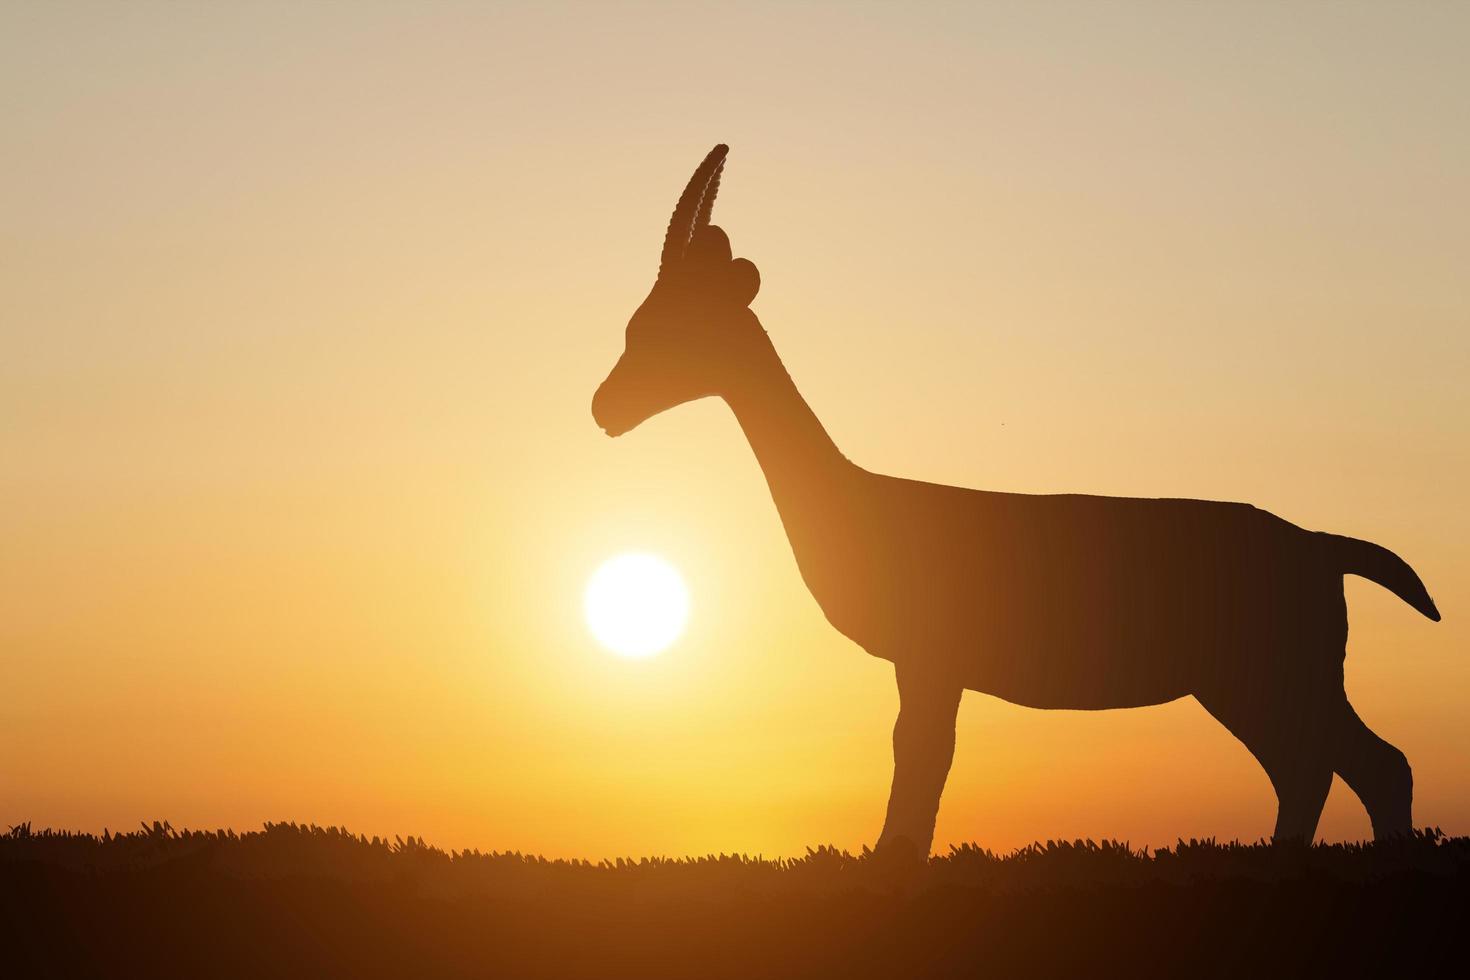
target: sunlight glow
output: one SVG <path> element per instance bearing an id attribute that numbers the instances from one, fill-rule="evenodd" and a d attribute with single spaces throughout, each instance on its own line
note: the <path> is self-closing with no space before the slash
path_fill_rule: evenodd
<path id="1" fill-rule="evenodd" d="M 648 657 L 669 647 L 683 631 L 689 615 L 689 593 L 678 571 L 665 560 L 650 554 L 629 553 L 613 557 L 602 564 L 589 580 L 584 597 L 584 609 L 588 627 L 597 640 L 610 651 L 629 658 Z"/>

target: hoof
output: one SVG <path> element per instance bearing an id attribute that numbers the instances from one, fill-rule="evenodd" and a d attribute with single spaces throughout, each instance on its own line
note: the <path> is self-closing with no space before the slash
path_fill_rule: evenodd
<path id="1" fill-rule="evenodd" d="M 874 854 L 877 859 L 886 863 L 912 864 L 921 862 L 927 855 L 921 855 L 917 844 L 910 838 L 902 835 L 881 839 L 874 849 Z"/>

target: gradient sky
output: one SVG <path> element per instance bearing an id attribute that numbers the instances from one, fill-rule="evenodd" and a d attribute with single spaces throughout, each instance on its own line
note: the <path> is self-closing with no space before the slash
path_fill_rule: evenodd
<path id="1" fill-rule="evenodd" d="M 833 632 L 802 585 L 760 472 L 724 405 L 701 401 L 610 441 L 591 422 L 589 398 L 621 348 L 623 326 L 651 282 L 668 213 L 689 172 L 715 141 L 732 145 L 715 218 L 765 277 L 756 308 L 801 389 L 850 458 L 880 472 L 991 489 L 1247 500 L 1300 524 L 1383 542 L 1415 565 L 1446 616 L 1435 626 L 1377 586 L 1350 578 L 1349 692 L 1364 719 L 1405 751 L 1416 769 L 1416 822 L 1470 833 L 1470 181 L 1470 8 L 1462 4 L 746 4 L 5 4 L 0 28 L 0 821 L 99 830 L 158 818 L 197 828 L 308 820 L 465 846 L 584 856 L 729 851 L 793 854 L 822 841 L 853 849 L 877 837 L 891 772 L 892 669 Z M 1151 844 L 1269 834 L 1275 802 L 1263 771 L 1193 700 L 1129 712 L 1038 712 L 968 692 L 936 839 L 1009 847 L 1040 838 L 1104 836 Z M 687 636 L 644 663 L 612 658 L 588 637 L 579 611 L 583 583 L 602 558 L 627 549 L 656 551 L 683 569 L 694 603 Z M 1326 838 L 1367 836 L 1367 816 L 1339 781 L 1321 825 Z"/>

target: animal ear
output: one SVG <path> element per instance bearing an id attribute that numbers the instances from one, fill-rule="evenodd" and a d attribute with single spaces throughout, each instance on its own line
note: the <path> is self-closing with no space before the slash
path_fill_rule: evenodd
<path id="1" fill-rule="evenodd" d="M 679 199 L 668 226 L 661 256 L 658 278 L 661 282 L 671 269 L 682 261 L 695 234 L 708 225 L 728 147 L 724 144 L 718 144 L 710 151 L 691 177 Z"/>
<path id="2" fill-rule="evenodd" d="M 732 300 L 741 307 L 749 306 L 757 294 L 760 286 L 760 274 L 754 263 L 744 258 L 736 258 L 729 264 L 727 275 L 729 294 Z"/>

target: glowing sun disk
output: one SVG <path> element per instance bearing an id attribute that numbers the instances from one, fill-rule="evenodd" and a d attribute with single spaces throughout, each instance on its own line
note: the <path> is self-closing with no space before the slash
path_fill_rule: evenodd
<path id="1" fill-rule="evenodd" d="M 677 570 L 665 560 L 650 554 L 628 553 L 609 558 L 594 573 L 587 584 L 584 596 L 584 612 L 590 632 L 606 648 L 625 657 L 638 658 L 650 656 L 669 647 L 682 633 L 689 615 L 689 593 Z"/>

